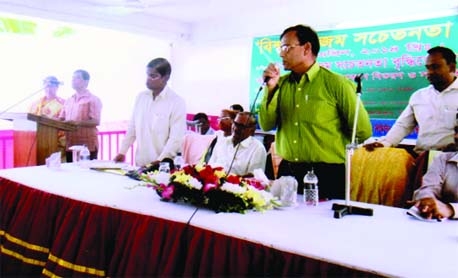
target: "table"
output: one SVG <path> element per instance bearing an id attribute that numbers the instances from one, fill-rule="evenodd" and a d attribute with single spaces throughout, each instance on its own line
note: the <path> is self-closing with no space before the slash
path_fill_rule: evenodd
<path id="1" fill-rule="evenodd" d="M 70 163 L 55 171 L 42 166 L 9 169 L 0 171 L 0 266 L 2 277 L 20 275 L 117 277 L 124 276 L 273 276 L 371 276 L 424 277 L 458 277 L 456 262 L 458 255 L 458 221 L 424 222 L 407 216 L 404 209 L 357 203 L 353 204 L 374 209 L 374 217 L 348 215 L 341 219 L 333 218 L 332 204 L 340 201 L 320 203 L 316 208 L 300 205 L 295 208 L 243 214 L 231 213 L 217 213 L 183 204 L 162 202 L 153 190 L 143 187 L 135 187 L 139 182 L 121 176 L 84 169 Z"/>

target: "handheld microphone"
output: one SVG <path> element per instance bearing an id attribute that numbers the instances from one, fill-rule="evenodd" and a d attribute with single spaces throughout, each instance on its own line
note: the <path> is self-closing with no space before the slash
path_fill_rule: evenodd
<path id="1" fill-rule="evenodd" d="M 266 86 L 269 81 L 271 78 L 272 77 L 266 76 L 263 80 L 263 82 L 260 86 L 258 90 L 258 94 L 264 87 L 265 86 Z"/>
<path id="2" fill-rule="evenodd" d="M 266 85 L 268 83 L 271 78 L 270 76 L 266 76 L 263 81 L 263 85 Z"/>

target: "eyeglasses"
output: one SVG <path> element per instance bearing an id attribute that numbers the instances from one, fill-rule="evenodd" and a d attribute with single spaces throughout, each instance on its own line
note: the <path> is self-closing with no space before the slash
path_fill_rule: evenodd
<path id="1" fill-rule="evenodd" d="M 231 120 L 231 117 L 227 116 L 225 117 L 218 117 L 219 122 L 220 121 L 227 120 Z"/>
<path id="2" fill-rule="evenodd" d="M 303 46 L 300 44 L 284 44 L 282 45 L 278 48 L 277 49 L 278 53 L 284 52 L 288 52 L 290 49 L 298 46 Z"/>
<path id="3" fill-rule="evenodd" d="M 254 126 L 249 124 L 247 125 L 240 123 L 234 121 L 233 123 L 235 126 L 236 127 L 239 129 L 247 129 L 252 127 Z"/>

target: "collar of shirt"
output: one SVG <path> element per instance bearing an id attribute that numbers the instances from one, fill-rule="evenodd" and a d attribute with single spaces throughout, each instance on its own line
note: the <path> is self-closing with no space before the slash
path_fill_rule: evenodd
<path id="1" fill-rule="evenodd" d="M 302 75 L 300 81 L 296 80 L 295 75 L 292 73 L 290 73 L 288 78 L 289 80 L 289 82 L 294 82 L 302 84 L 302 83 L 309 82 L 313 81 L 316 76 L 317 76 L 320 69 L 320 65 L 316 62 L 315 62 L 306 73 Z"/>
<path id="2" fill-rule="evenodd" d="M 455 79 L 442 93 L 448 92 L 450 91 L 454 91 L 458 90 L 458 78 L 455 77 Z"/>
<path id="3" fill-rule="evenodd" d="M 72 96 L 77 100 L 79 100 L 86 97 L 90 96 L 91 92 L 90 94 L 90 91 L 86 90 L 83 92 L 76 93 Z"/>
<path id="4" fill-rule="evenodd" d="M 166 98 L 168 94 L 169 90 L 167 86 L 165 87 L 164 87 L 162 91 L 155 97 L 155 100 L 160 100 Z M 153 95 L 153 93 L 151 90 L 151 95 Z"/>
<path id="5" fill-rule="evenodd" d="M 248 137 L 241 142 L 240 141 L 241 146 L 245 148 L 250 146 L 253 139 L 253 136 L 250 136 Z"/>
<path id="6" fill-rule="evenodd" d="M 454 156 L 453 156 L 447 161 L 449 162 L 453 162 L 457 164 L 458 167 L 458 152 L 456 152 Z"/>

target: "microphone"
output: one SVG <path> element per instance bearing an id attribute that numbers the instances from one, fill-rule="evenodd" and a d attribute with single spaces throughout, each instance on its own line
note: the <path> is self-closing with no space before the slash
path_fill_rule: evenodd
<path id="1" fill-rule="evenodd" d="M 3 110 L 1 112 L 0 110 L 0 115 L 2 115 L 9 111 L 11 109 L 17 106 L 30 98 L 35 95 L 42 91 L 47 87 L 45 86 L 32 93 L 20 100 Z"/>
<path id="2" fill-rule="evenodd" d="M 258 90 L 258 93 L 262 90 L 264 86 L 266 86 L 268 82 L 271 78 L 272 77 L 266 76 L 263 80 L 263 82 L 260 86 Z"/>
<path id="3" fill-rule="evenodd" d="M 256 104 L 257 98 L 258 100 L 259 95 L 262 90 L 266 85 L 271 78 L 272 77 L 267 76 L 265 78 L 264 76 L 263 82 L 260 86 L 257 92 L 254 100 L 251 106 L 250 111 L 252 113 L 254 113 L 254 109 Z"/>
<path id="4" fill-rule="evenodd" d="M 271 78 L 270 76 L 266 76 L 263 81 L 263 84 L 261 85 L 266 85 L 268 83 Z"/>
<path id="5" fill-rule="evenodd" d="M 356 93 L 359 94 L 362 92 L 361 79 L 364 74 L 362 73 L 360 74 L 355 76 L 354 80 L 357 84 L 357 86 Z"/>

